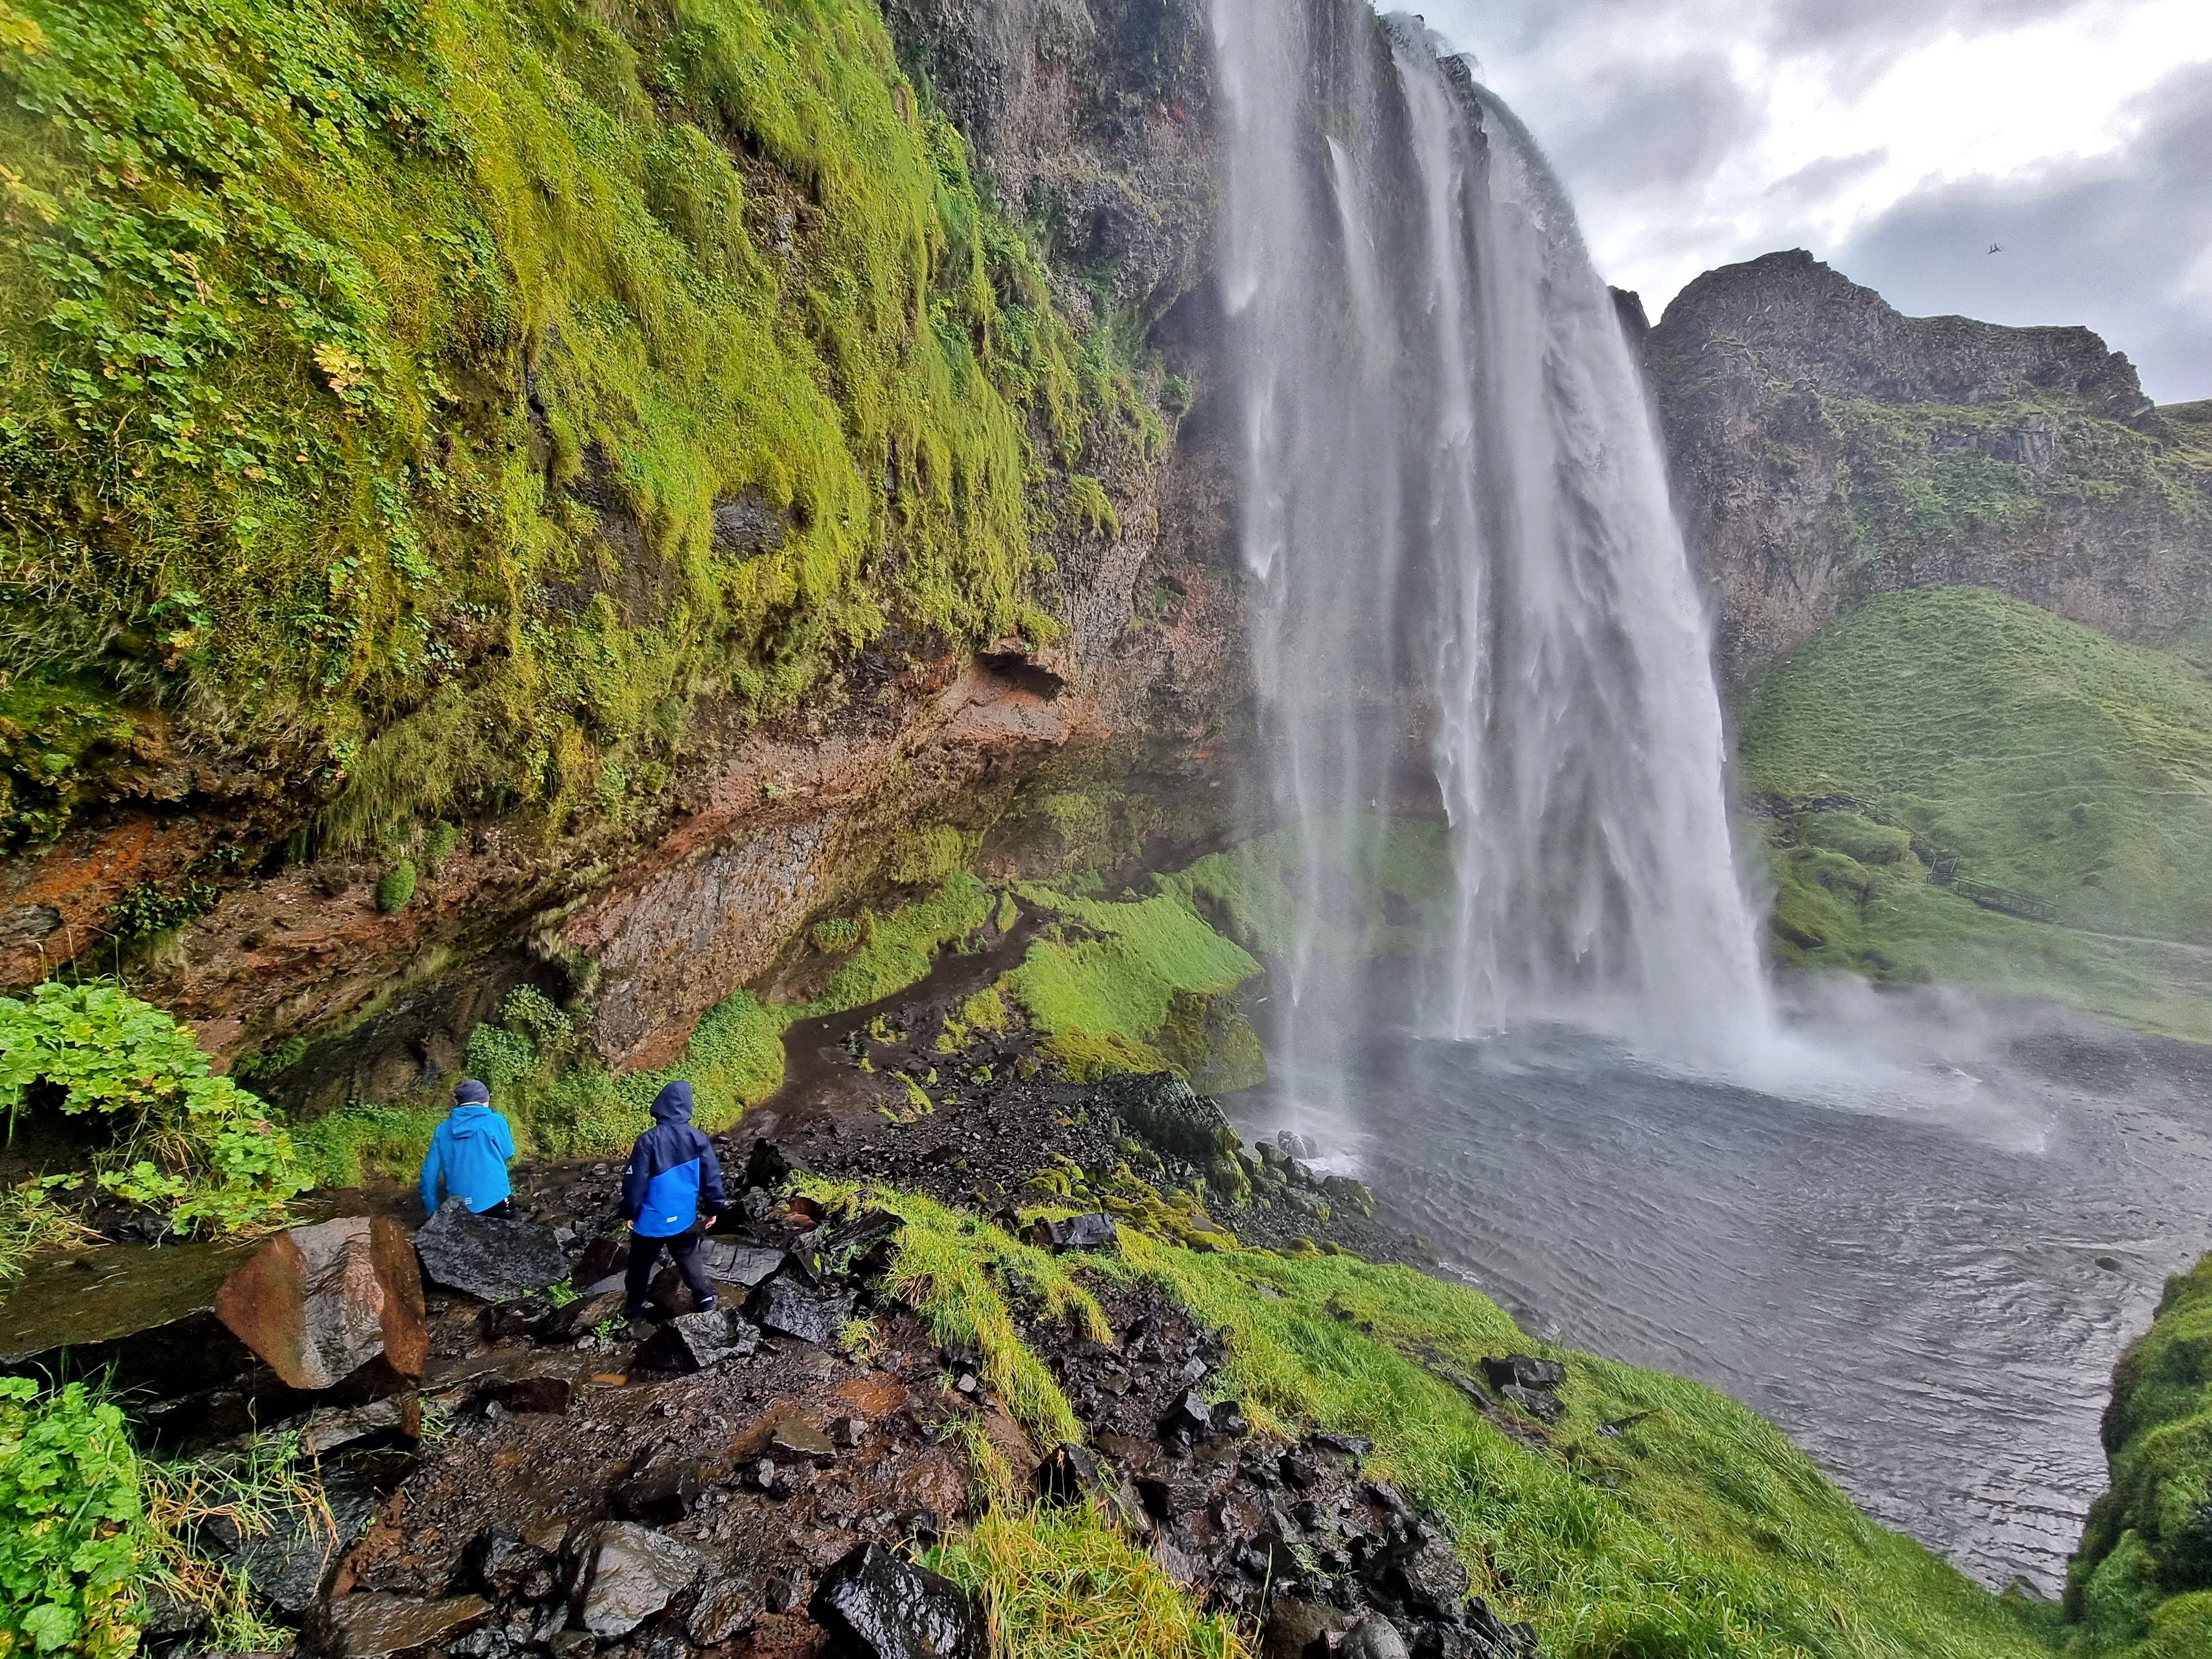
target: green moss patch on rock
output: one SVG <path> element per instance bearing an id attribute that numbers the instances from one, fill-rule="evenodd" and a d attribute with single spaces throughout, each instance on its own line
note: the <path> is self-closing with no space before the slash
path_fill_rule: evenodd
<path id="1" fill-rule="evenodd" d="M 2212 1651 L 2212 1256 L 2168 1280 L 2152 1328 L 2121 1357 L 2101 1432 L 2112 1471 L 2111 1490 L 2093 1506 L 2080 1549 L 2069 1567 L 2065 1607 L 2090 1652 L 2158 1659 Z"/>

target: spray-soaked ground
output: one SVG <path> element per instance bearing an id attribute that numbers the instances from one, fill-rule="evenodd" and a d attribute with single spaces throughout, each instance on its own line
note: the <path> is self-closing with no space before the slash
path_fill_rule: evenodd
<path id="1" fill-rule="evenodd" d="M 2163 1278 L 2212 1247 L 2212 1053 L 2045 1017 L 2031 1036 L 2001 1041 L 1937 1031 L 1886 1079 L 1841 1081 L 1826 1066 L 1805 1073 L 1829 1105 L 1667 1073 L 1595 1039 L 1554 1033 L 1467 1043 L 1376 1041 L 1356 1071 L 1352 1104 L 1364 1133 L 1334 1136 L 1308 1112 L 1299 1126 L 1364 1168 L 1387 1207 L 1540 1334 L 1708 1382 L 1773 1418 L 1875 1516 L 1923 1540 L 1993 1587 L 2018 1575 L 2056 1590 L 2088 1504 L 2106 1481 L 2097 1430 L 2118 1350 L 2148 1323 Z M 1299 1121 L 1285 1083 L 1231 1102 L 1255 1131 Z"/>

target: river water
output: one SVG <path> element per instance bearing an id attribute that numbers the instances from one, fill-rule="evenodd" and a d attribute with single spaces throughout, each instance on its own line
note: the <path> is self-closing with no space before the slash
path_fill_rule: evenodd
<path id="1" fill-rule="evenodd" d="M 2055 1594 L 2089 1503 L 2106 1485 L 2098 1430 L 2117 1353 L 2149 1321 L 2163 1279 L 2212 1247 L 2212 1051 L 2118 1033 L 2048 1011 L 1991 1012 L 1956 1000 L 1860 1006 L 1798 1051 L 1799 1074 L 1747 1085 L 1648 1061 L 1616 1042 L 1554 1028 L 1465 1042 L 1377 1037 L 1352 1068 L 1348 1115 L 1316 1115 L 1289 1078 L 1231 1103 L 1252 1133 L 1293 1126 L 1321 1139 L 1329 1163 L 1364 1173 L 1390 1214 L 1541 1336 L 1707 1382 L 1775 1420 L 1872 1515 L 1935 1547 L 1992 1588 L 2018 1577 Z"/>

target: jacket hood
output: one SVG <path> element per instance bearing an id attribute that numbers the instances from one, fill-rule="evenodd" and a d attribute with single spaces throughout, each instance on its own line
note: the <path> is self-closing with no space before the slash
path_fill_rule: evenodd
<path id="1" fill-rule="evenodd" d="M 455 1138 L 465 1139 L 488 1132 L 499 1115 L 485 1104 L 476 1103 L 464 1103 L 455 1106 L 449 1114 L 447 1122 Z"/>
<path id="2" fill-rule="evenodd" d="M 665 1085 L 656 1097 L 651 1107 L 651 1115 L 658 1123 L 685 1123 L 690 1122 L 693 1108 L 693 1091 L 690 1083 L 678 1080 Z"/>

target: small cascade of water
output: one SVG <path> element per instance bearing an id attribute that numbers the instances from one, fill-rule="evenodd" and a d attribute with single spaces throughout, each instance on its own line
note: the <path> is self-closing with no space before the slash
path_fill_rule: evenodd
<path id="1" fill-rule="evenodd" d="M 1705 614 L 1670 507 L 1656 421 L 1609 292 L 1591 267 L 1570 204 L 1524 127 L 1413 18 L 1380 19 L 1347 0 L 1212 0 L 1224 143 L 1223 279 L 1243 421 L 1242 538 L 1273 809 L 1304 836 L 1290 878 L 1304 919 L 1285 962 L 1286 1061 L 1318 1081 L 1337 1068 L 1341 1033 L 1378 1015 L 1455 1036 L 1553 1018 L 1605 1028 L 1658 1054 L 1701 1066 L 1741 1058 L 1771 1027 L 1770 996 L 1724 812 L 1724 742 Z M 1388 889 L 1404 837 L 1382 814 L 1441 811 L 1453 880 L 1419 921 L 1434 950 L 1376 1006 L 1375 977 L 1331 947 L 1357 895 Z"/>

